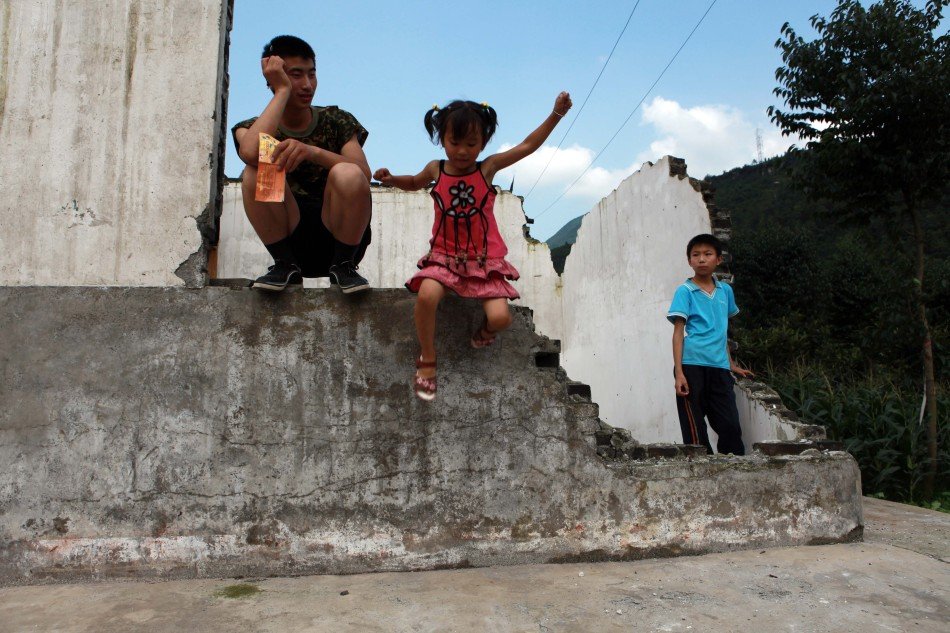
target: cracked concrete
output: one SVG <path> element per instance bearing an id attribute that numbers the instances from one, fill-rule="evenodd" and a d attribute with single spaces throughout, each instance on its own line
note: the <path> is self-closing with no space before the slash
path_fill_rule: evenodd
<path id="1" fill-rule="evenodd" d="M 354 301 L 329 290 L 292 290 L 275 297 L 244 289 L 212 288 L 197 290 L 162 288 L 0 288 L 0 354 L 5 388 L 0 398 L 0 583 L 49 582 L 80 578 L 269 575 L 427 569 L 525 563 L 633 559 L 774 545 L 831 542 L 860 538 L 862 523 L 857 466 L 847 453 L 807 451 L 801 455 L 608 460 L 597 455 L 598 406 L 568 393 L 569 380 L 557 367 L 537 367 L 534 355 L 550 351 L 552 344 L 534 333 L 528 310 L 517 309 L 513 328 L 488 350 L 472 351 L 467 340 L 481 317 L 478 304 L 456 298 L 446 301 L 439 318 L 439 399 L 431 406 L 417 400 L 409 389 L 415 345 L 411 317 L 413 297 L 402 290 L 375 291 Z"/>
<path id="2" fill-rule="evenodd" d="M 516 566 L 478 569 L 272 579 L 247 579 L 108 583 L 0 588 L 0 621 L 10 633 L 44 630 L 63 633 L 176 632 L 184 633 L 216 631 L 342 633 L 388 632 L 397 633 L 496 631 L 527 633 L 588 633 L 592 631 L 655 631 L 727 633 L 765 631 L 859 633 L 894 631 L 945 632 L 950 621 L 950 567 L 937 558 L 950 556 L 950 515 L 865 498 L 868 519 L 867 542 L 813 547 L 759 549 L 682 558 L 615 563 Z"/>

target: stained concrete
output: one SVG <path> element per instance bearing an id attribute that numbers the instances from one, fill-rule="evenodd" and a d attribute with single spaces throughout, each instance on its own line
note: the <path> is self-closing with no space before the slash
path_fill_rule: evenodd
<path id="1" fill-rule="evenodd" d="M 687 177 L 686 161 L 666 155 L 653 164 L 646 162 L 585 214 L 563 276 L 554 272 L 549 247 L 525 234 L 529 226 L 521 198 L 501 191 L 493 208 L 500 232 L 509 250 L 507 258 L 522 274 L 516 285 L 522 297 L 519 303 L 532 309 L 538 332 L 563 342 L 563 366 L 573 378 L 589 384 L 603 419 L 610 425 L 627 429 L 642 442 L 680 442 L 679 426 L 668 421 L 676 416 L 670 345 L 672 327 L 664 317 L 676 287 L 692 274 L 684 254 L 687 241 L 696 234 L 714 232 L 725 240 L 730 230 L 729 214 L 713 205 L 708 184 Z M 389 187 L 373 186 L 373 242 L 360 269 L 377 287 L 402 288 L 427 249 L 432 223 L 432 200 L 427 191 L 405 192 Z M 231 182 L 225 190 L 218 263 L 220 277 L 255 277 L 272 261 L 245 216 L 239 183 Z M 803 439 L 798 423 L 756 399 L 750 389 L 736 389 L 744 436 L 752 443 L 766 439 Z"/>
<path id="2" fill-rule="evenodd" d="M 537 367 L 538 353 L 551 365 L 554 344 L 534 334 L 528 310 L 516 310 L 514 326 L 491 348 L 474 352 L 467 342 L 482 316 L 477 302 L 448 299 L 439 314 L 440 397 L 433 405 L 418 401 L 409 389 L 416 346 L 411 318 L 413 297 L 403 290 L 374 291 L 353 301 L 331 290 L 292 290 L 276 296 L 244 289 L 0 288 L 0 385 L 0 583 L 47 582 L 80 578 L 275 575 L 425 569 L 526 563 L 632 559 L 778 545 L 832 542 L 860 538 L 862 527 L 858 468 L 848 453 L 809 450 L 797 456 L 697 457 L 609 460 L 597 455 L 598 406 L 568 392 L 579 391 L 557 367 Z"/>
<path id="3" fill-rule="evenodd" d="M 213 234 L 221 182 L 219 149 L 226 115 L 227 41 L 231 0 L 5 0 L 0 3 L 0 147 L 15 148 L 0 164 L 0 285 L 204 285 L 206 252 L 202 233 Z"/>
<path id="4" fill-rule="evenodd" d="M 869 522 L 865 543 L 810 547 L 763 549 L 683 558 L 616 563 L 519 566 L 501 568 L 280 579 L 237 579 L 0 588 L 0 621 L 9 633 L 41 631 L 113 633 L 122 631 L 202 633 L 215 631 L 360 633 L 367 632 L 504 632 L 587 633 L 594 631 L 758 632 L 763 631 L 862 633 L 904 631 L 943 633 L 950 624 L 950 568 L 921 549 L 904 549 L 918 542 L 942 543 L 939 555 L 950 554 L 950 515 L 866 499 Z M 229 599 L 227 589 L 243 585 L 251 595 Z M 900 525 L 902 546 L 894 546 L 891 527 Z"/>
<path id="5" fill-rule="evenodd" d="M 900 504 L 872 498 L 864 498 L 865 535 L 869 541 L 885 543 L 939 559 L 946 563 L 950 563 L 950 515 L 904 504 Z"/>

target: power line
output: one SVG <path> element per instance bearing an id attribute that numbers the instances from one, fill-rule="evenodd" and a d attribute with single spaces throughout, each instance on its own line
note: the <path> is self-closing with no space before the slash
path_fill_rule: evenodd
<path id="1" fill-rule="evenodd" d="M 540 217 L 554 206 L 569 191 L 574 187 L 593 165 L 596 161 L 619 134 L 662 78 L 702 23 L 718 0 L 713 0 L 705 12 L 656 79 L 647 90 L 635 107 L 613 135 L 599 152 L 595 156 L 577 178 L 547 207 L 534 218 L 536 219 Z"/>
<path id="2" fill-rule="evenodd" d="M 525 200 L 529 197 L 541 179 L 551 163 L 555 155 L 578 119 L 604 72 L 611 58 L 627 28 L 641 0 L 637 0 L 626 21 L 599 73 L 583 102 L 549 159 L 534 183 L 525 196 Z"/>

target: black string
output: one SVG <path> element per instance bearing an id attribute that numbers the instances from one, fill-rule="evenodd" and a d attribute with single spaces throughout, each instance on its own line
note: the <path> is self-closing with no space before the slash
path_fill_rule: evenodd
<path id="1" fill-rule="evenodd" d="M 573 127 L 587 103 L 592 93 L 597 85 L 628 26 L 641 0 L 637 1 L 630 13 L 624 26 L 617 38 L 595 81 L 591 87 L 581 106 L 575 115 L 567 129 L 536 180 L 525 196 L 525 200 L 529 197 L 543 176 L 546 172 L 554 157 Z"/>
<path id="2" fill-rule="evenodd" d="M 599 151 L 582 172 L 553 202 L 534 218 L 536 219 L 540 217 L 554 206 L 566 193 L 572 189 L 587 172 L 622 130 L 662 78 L 666 72 L 675 60 L 694 34 L 718 0 L 713 0 L 708 8 L 656 79 L 647 90 L 643 96 L 621 125 L 600 151 Z"/>

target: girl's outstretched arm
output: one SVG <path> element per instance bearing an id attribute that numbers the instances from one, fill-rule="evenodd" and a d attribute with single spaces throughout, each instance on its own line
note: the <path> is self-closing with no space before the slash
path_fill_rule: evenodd
<path id="1" fill-rule="evenodd" d="M 496 173 L 510 166 L 534 152 L 540 147 L 571 107 L 572 103 L 568 92 L 561 92 L 557 97 L 552 111 L 539 127 L 526 137 L 524 141 L 506 151 L 491 155 L 482 162 L 482 171 L 486 179 L 490 183 Z"/>
<path id="2" fill-rule="evenodd" d="M 418 175 L 392 175 L 387 168 L 380 168 L 373 174 L 373 178 L 384 185 L 393 186 L 406 191 L 415 191 L 427 186 L 432 182 L 437 179 L 439 170 L 438 161 L 434 160 L 428 163 Z"/>

